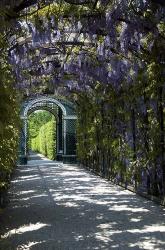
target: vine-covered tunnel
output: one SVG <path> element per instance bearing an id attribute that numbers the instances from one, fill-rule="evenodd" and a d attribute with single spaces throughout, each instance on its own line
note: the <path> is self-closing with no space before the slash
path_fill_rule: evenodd
<path id="1" fill-rule="evenodd" d="M 160 206 L 165 204 L 165 86 L 164 82 L 165 46 L 165 5 L 163 0 L 34 0 L 1 0 L 0 5 L 0 150 L 0 223 L 2 235 L 2 249 L 45 249 L 49 246 L 56 249 L 164 249 L 164 211 Z M 40 120 L 34 119 L 32 123 L 38 125 L 31 127 L 29 119 L 40 110 L 47 111 L 52 114 L 53 118 Z M 129 193 L 115 186 L 116 184 L 146 198 L 158 203 L 158 207 L 151 202 Z M 32 219 L 23 217 L 19 220 L 19 214 L 25 212 L 33 211 Z M 156 225 L 156 210 L 160 212 L 163 221 L 158 216 Z M 58 210 L 58 201 L 63 215 Z M 31 232 L 33 227 L 35 232 L 33 238 Z M 38 210 L 39 206 L 44 209 L 40 213 Z M 55 220 L 54 214 L 56 210 L 58 215 Z M 15 204 L 14 198 L 20 195 Z M 89 230 L 84 232 L 85 224 Z M 42 232 L 47 232 L 44 239 Z M 134 218 L 131 214 L 136 210 Z M 44 214 L 44 210 L 51 211 Z M 69 217 L 73 219 L 73 226 Z M 29 137 L 33 134 L 33 140 Z"/>

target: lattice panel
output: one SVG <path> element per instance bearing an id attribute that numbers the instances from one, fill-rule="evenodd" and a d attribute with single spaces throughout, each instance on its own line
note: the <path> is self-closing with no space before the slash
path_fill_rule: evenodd
<path id="1" fill-rule="evenodd" d="M 70 119 L 66 120 L 64 124 L 65 124 L 66 128 L 66 154 L 69 155 L 76 155 L 76 135 L 75 131 L 76 125 L 76 120 L 75 120 Z"/>

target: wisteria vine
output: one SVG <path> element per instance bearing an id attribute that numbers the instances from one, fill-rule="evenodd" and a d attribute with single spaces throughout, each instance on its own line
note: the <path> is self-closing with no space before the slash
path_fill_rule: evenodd
<path id="1" fill-rule="evenodd" d="M 101 145 L 96 137 L 95 142 L 99 147 L 90 147 L 82 158 L 90 161 L 90 165 L 94 157 L 98 166 L 100 159 L 97 155 L 102 154 L 102 161 L 105 161 L 104 152 L 107 153 L 107 161 L 112 161 L 108 156 L 112 155 L 113 165 L 122 163 L 122 171 L 111 168 L 107 174 L 127 183 L 127 179 L 137 187 L 137 183 L 145 183 L 149 192 L 161 195 L 165 193 L 165 177 L 164 110 L 165 86 L 164 88 L 165 38 L 164 34 L 165 28 L 165 8 L 164 1 L 146 0 L 111 0 L 96 0 L 90 1 L 86 0 L 44 1 L 11 1 L 10 6 L 13 12 L 8 11 L 8 15 L 4 15 L 2 19 L 14 24 L 14 29 L 8 28 L 9 32 L 7 33 L 9 62 L 12 66 L 12 70 L 15 77 L 17 89 L 27 90 L 29 96 L 46 87 L 49 93 L 60 93 L 67 95 L 72 95 L 73 99 L 80 105 L 79 110 L 80 119 L 84 119 L 97 128 L 97 120 L 91 115 L 91 120 L 88 121 L 86 108 L 82 105 L 81 101 L 84 97 L 87 104 L 94 109 L 96 105 L 100 108 L 96 116 L 100 113 L 99 119 L 110 127 L 112 132 L 107 131 L 110 145 L 105 140 Z M 111 117 L 115 130 L 108 124 Z M 84 135 L 79 137 L 83 143 L 86 139 Z M 106 131 L 104 125 L 100 123 L 100 129 Z M 118 150 L 114 152 L 113 143 Z M 81 150 L 84 144 L 80 142 Z M 118 161 L 115 159 L 118 154 Z"/>

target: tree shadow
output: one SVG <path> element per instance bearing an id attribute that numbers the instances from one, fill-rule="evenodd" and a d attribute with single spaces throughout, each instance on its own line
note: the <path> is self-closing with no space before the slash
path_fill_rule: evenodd
<path id="1" fill-rule="evenodd" d="M 16 172 L 10 188 L 10 204 L 0 216 L 0 230 L 1 234 L 0 249 L 4 250 L 25 249 L 56 249 L 78 250 L 103 249 L 165 249 L 165 210 L 160 206 L 137 195 L 112 184 L 76 166 L 59 164 L 51 161 L 52 164 L 48 164 L 43 160 L 42 163 L 19 167 Z"/>

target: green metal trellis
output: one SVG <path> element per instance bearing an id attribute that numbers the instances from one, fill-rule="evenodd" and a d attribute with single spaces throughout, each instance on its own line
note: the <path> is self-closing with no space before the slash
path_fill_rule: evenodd
<path id="1" fill-rule="evenodd" d="M 56 158 L 57 161 L 62 161 L 65 163 L 72 163 L 76 162 L 76 122 L 77 118 L 75 112 L 75 108 L 73 104 L 65 100 L 60 99 L 56 99 L 52 97 L 43 96 L 33 99 L 29 99 L 22 104 L 21 115 L 22 124 L 22 128 L 20 137 L 19 158 L 19 164 L 27 164 L 28 154 L 28 149 L 27 145 L 28 137 L 28 115 L 36 110 L 42 109 L 51 112 L 55 116 L 56 120 L 56 153 L 57 157 Z"/>

